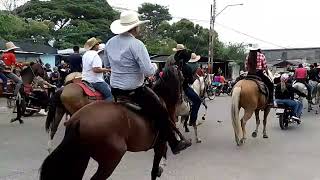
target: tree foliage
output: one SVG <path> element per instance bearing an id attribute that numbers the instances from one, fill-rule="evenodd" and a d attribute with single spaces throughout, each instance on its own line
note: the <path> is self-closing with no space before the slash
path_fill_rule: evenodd
<path id="1" fill-rule="evenodd" d="M 108 3 L 104 0 L 96 0 L 92 1 L 82 0 L 56 0 L 46 1 L 32 0 L 15 10 L 15 11 L 19 16 L 39 21 L 43 21 L 47 20 L 53 22 L 55 26 L 52 28 L 52 33 L 56 41 L 55 46 L 59 48 L 65 48 L 75 45 L 83 45 L 87 39 L 94 36 L 106 41 L 112 34 L 109 27 L 112 21 L 118 17 L 118 12 L 114 11 Z"/>
<path id="2" fill-rule="evenodd" d="M 53 25 L 48 22 L 36 21 L 29 19 L 24 19 L 5 12 L 0 12 L 0 37 L 7 40 L 12 41 L 30 40 L 37 41 L 44 41 L 50 39 L 50 27 Z"/>

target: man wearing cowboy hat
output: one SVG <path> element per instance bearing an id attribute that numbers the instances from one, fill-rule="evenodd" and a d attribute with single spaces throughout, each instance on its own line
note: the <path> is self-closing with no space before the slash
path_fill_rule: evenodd
<path id="1" fill-rule="evenodd" d="M 111 91 L 108 84 L 104 81 L 103 74 L 109 71 L 108 69 L 102 67 L 102 61 L 99 55 L 98 56 L 99 46 L 100 42 L 95 38 L 94 37 L 87 40 L 87 41 L 84 46 L 84 47 L 87 51 L 85 53 L 82 58 L 83 69 L 82 70 L 82 80 L 84 80 L 92 84 L 96 90 L 103 94 L 104 98 L 108 101 L 112 101 L 113 100 L 112 96 Z"/>
<path id="2" fill-rule="evenodd" d="M 13 73 L 13 71 L 16 66 L 17 62 L 16 63 L 15 49 L 17 49 L 20 47 L 15 46 L 13 42 L 8 42 L 5 44 L 6 48 L 1 58 L 5 64 L 6 65 L 6 69 L 3 71 L 7 77 L 15 82 L 15 87 L 14 94 L 13 92 L 14 98 L 18 93 L 18 92 L 22 85 L 22 81 L 17 75 Z"/>
<path id="3" fill-rule="evenodd" d="M 198 112 L 200 108 L 201 104 L 201 99 L 191 86 L 198 77 L 197 72 L 200 68 L 199 69 L 199 64 L 197 63 L 201 58 L 200 56 L 195 54 L 196 53 L 191 53 L 191 57 L 187 64 L 185 66 L 191 67 L 189 68 L 191 69 L 184 67 L 182 69 L 183 75 L 186 80 L 183 83 L 183 89 L 185 93 L 185 94 L 192 103 L 190 118 L 189 125 L 193 125 L 192 126 L 196 125 L 196 121 L 198 117 Z"/>
<path id="4" fill-rule="evenodd" d="M 150 119 L 154 119 L 157 123 L 157 127 L 160 131 L 159 138 L 165 141 L 168 141 L 173 153 L 176 154 L 190 146 L 190 142 L 182 141 L 178 141 L 171 127 L 169 114 L 165 108 L 159 101 L 157 96 L 151 89 L 144 86 L 144 82 L 145 76 L 150 77 L 156 73 L 157 65 L 152 63 L 150 59 L 149 54 L 144 44 L 140 40 L 136 39 L 140 32 L 139 26 L 149 21 L 140 21 L 137 13 L 132 11 L 121 12 L 120 19 L 113 22 L 110 27 L 111 31 L 117 35 L 112 38 L 106 43 L 105 54 L 106 65 L 112 67 L 110 83 L 112 88 L 112 93 L 116 99 L 119 96 L 125 96 L 130 98 L 140 105 L 146 116 Z"/>

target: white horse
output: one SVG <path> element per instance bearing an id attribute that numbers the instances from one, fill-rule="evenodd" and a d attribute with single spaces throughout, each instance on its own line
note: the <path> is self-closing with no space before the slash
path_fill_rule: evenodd
<path id="1" fill-rule="evenodd" d="M 202 115 L 202 120 L 204 120 L 206 119 L 207 107 L 205 99 L 206 95 L 206 91 L 207 85 L 210 80 L 209 78 L 208 80 L 208 76 L 203 77 L 199 77 L 199 75 L 191 87 L 193 88 L 193 89 L 201 99 L 202 100 L 202 104 L 205 108 L 205 112 L 203 116 Z M 184 93 L 183 92 L 182 98 L 183 102 L 181 104 L 177 109 L 176 115 L 179 116 L 180 116 L 181 122 L 183 125 L 185 129 L 185 132 L 189 132 L 188 123 L 189 118 L 191 110 L 191 103 L 188 99 Z M 199 122 L 199 123 L 193 126 L 195 135 L 195 139 L 197 143 L 201 143 L 202 142 L 198 135 L 198 125 L 199 127 L 202 123 L 203 122 Z"/>
<path id="2" fill-rule="evenodd" d="M 293 83 L 292 87 L 298 91 L 304 96 L 302 97 L 301 96 L 299 97 L 302 102 L 302 98 L 305 97 L 307 97 L 308 93 L 308 91 L 306 85 L 300 82 L 293 82 Z M 312 109 L 312 105 L 309 101 L 308 103 L 308 111 L 309 113 Z"/>
<path id="3" fill-rule="evenodd" d="M 318 114 L 320 109 L 320 83 L 319 83 L 316 81 L 309 80 L 309 84 L 312 88 L 311 94 L 312 98 L 313 100 L 314 98 L 314 104 L 315 104 L 319 107 L 317 108 L 315 113 Z"/>

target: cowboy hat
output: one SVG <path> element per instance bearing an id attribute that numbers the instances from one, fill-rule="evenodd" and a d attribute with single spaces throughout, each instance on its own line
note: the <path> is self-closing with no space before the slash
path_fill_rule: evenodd
<path id="1" fill-rule="evenodd" d="M 98 53 L 102 52 L 102 50 L 103 52 L 105 48 L 105 44 L 99 44 L 99 48 Z"/>
<path id="2" fill-rule="evenodd" d="M 279 73 L 275 73 L 274 76 L 274 78 L 279 78 L 281 75 Z"/>
<path id="3" fill-rule="evenodd" d="M 196 53 L 192 53 L 191 56 L 190 60 L 188 62 L 192 63 L 195 62 L 199 61 L 201 58 L 201 56 L 199 55 L 194 54 Z"/>
<path id="4" fill-rule="evenodd" d="M 248 49 L 250 50 L 248 51 L 252 51 L 259 50 L 260 49 L 259 45 L 255 44 L 251 44 Z"/>
<path id="5" fill-rule="evenodd" d="M 5 44 L 6 50 L 3 52 L 8 52 L 8 51 L 20 48 L 21 47 L 14 46 L 16 45 L 12 42 L 8 42 Z"/>
<path id="6" fill-rule="evenodd" d="M 87 41 L 84 46 L 84 47 L 86 50 L 90 50 L 96 45 L 100 43 L 100 41 L 93 37 L 94 38 L 91 38 L 88 40 Z"/>
<path id="7" fill-rule="evenodd" d="M 177 52 L 178 51 L 186 49 L 184 48 L 186 47 L 182 44 L 177 44 L 176 48 L 173 48 L 173 51 Z"/>
<path id="8" fill-rule="evenodd" d="M 110 26 L 111 31 L 115 34 L 121 34 L 127 32 L 132 29 L 142 24 L 149 22 L 148 20 L 142 21 L 140 21 L 137 13 L 133 11 L 125 11 L 121 13 L 120 18 L 120 19 L 114 21 Z"/>

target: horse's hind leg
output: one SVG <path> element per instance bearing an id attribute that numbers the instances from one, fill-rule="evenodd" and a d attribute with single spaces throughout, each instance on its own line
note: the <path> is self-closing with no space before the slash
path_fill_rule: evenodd
<path id="1" fill-rule="evenodd" d="M 206 116 L 208 107 L 206 103 L 205 98 L 203 98 L 202 101 L 202 103 L 205 108 L 205 112 L 203 116 L 202 115 L 202 120 L 206 120 Z"/>
<path id="2" fill-rule="evenodd" d="M 263 126 L 263 138 L 268 138 L 266 127 L 267 123 L 267 118 L 270 111 L 270 108 L 266 108 L 264 111 L 264 115 Z"/>
<path id="3" fill-rule="evenodd" d="M 200 138 L 198 136 L 198 128 L 197 130 L 198 126 L 197 128 L 198 125 L 193 125 L 195 135 L 196 143 L 201 143 L 202 142 Z"/>
<path id="4" fill-rule="evenodd" d="M 249 110 L 245 110 L 245 113 L 242 119 L 241 118 L 241 123 L 243 135 L 242 137 L 243 137 L 240 141 L 241 144 L 244 144 L 247 138 L 246 139 L 247 135 L 246 137 L 246 131 L 245 127 L 248 120 L 252 117 L 253 113 L 253 111 Z"/>
<path id="5" fill-rule="evenodd" d="M 256 124 L 256 128 L 254 132 L 252 133 L 252 137 L 256 138 L 257 136 L 260 123 L 259 114 L 259 110 L 256 110 L 255 112 Z"/>
<path id="6" fill-rule="evenodd" d="M 159 166 L 160 162 L 162 158 L 166 153 L 167 151 L 167 147 L 166 142 L 161 142 L 155 146 L 154 150 L 155 154 L 154 156 L 153 165 L 151 173 L 151 180 L 156 180 L 157 177 L 161 177 L 163 170 L 163 168 Z"/>
<path id="7" fill-rule="evenodd" d="M 183 123 L 184 129 L 185 127 L 185 132 L 190 132 L 189 128 L 188 127 L 189 115 L 185 116 L 181 116 L 181 120 Z"/>
<path id="8" fill-rule="evenodd" d="M 112 146 L 112 144 L 108 144 L 98 145 L 96 150 L 91 157 L 97 161 L 99 165 L 98 169 L 94 175 L 91 179 L 92 180 L 105 180 L 109 177 L 110 177 L 114 170 L 117 166 L 121 160 L 127 149 L 127 147 L 125 143 L 119 143 L 122 141 L 117 141 L 119 144 L 114 143 Z"/>

